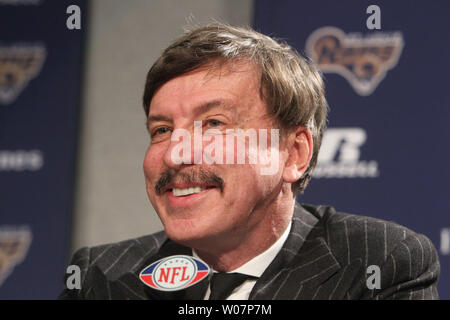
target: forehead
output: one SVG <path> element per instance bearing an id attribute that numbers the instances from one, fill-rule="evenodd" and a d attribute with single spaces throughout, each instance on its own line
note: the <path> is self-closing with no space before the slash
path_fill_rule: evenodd
<path id="1" fill-rule="evenodd" d="M 162 85 L 155 93 L 150 103 L 149 114 L 159 113 L 170 110 L 167 108 L 181 107 L 188 109 L 193 106 L 213 100 L 222 100 L 236 103 L 240 105 L 252 105 L 261 103 L 260 90 L 260 73 L 259 68 L 250 63 L 241 61 L 223 63 L 221 64 L 211 64 L 174 78 Z"/>

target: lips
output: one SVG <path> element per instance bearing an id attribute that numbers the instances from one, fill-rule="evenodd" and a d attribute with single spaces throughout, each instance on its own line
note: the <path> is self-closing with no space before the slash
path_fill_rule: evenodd
<path id="1" fill-rule="evenodd" d="M 164 191 L 167 191 L 172 192 L 174 196 L 178 197 L 187 196 L 193 194 L 201 193 L 203 191 L 210 188 L 215 188 L 215 186 L 206 186 L 202 185 L 190 186 L 183 186 L 178 185 L 174 186 L 170 186 Z"/>
<path id="2" fill-rule="evenodd" d="M 191 169 L 188 171 L 176 171 L 172 169 L 165 170 L 155 184 L 155 190 L 157 195 L 172 198 L 189 198 L 203 194 L 213 188 L 217 188 L 222 194 L 224 190 L 224 180 L 214 172 L 200 167 Z"/>
<path id="3" fill-rule="evenodd" d="M 180 188 L 174 188 L 172 189 L 173 195 L 177 197 L 191 195 L 189 194 L 199 193 L 207 188 L 203 187 L 198 186 L 198 187 Z"/>
<path id="4" fill-rule="evenodd" d="M 183 182 L 178 182 L 174 183 L 171 183 L 166 185 L 162 190 L 162 194 L 169 192 L 173 193 L 176 196 L 184 196 L 192 194 L 199 193 L 206 189 L 218 187 L 220 188 L 220 186 L 215 185 L 211 184 L 199 183 L 195 183 L 189 182 L 191 183 Z"/>
<path id="5" fill-rule="evenodd" d="M 168 188 L 164 194 L 168 198 L 166 198 L 171 206 L 180 208 L 183 207 L 188 207 L 192 205 L 197 204 L 207 199 L 207 195 L 214 190 L 218 188 L 214 186 L 190 186 L 188 187 L 178 187 Z"/>

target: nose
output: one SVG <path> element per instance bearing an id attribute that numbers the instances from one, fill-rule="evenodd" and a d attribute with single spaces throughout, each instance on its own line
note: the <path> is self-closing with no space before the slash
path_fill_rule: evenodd
<path id="1" fill-rule="evenodd" d="M 170 141 L 164 155 L 163 160 L 167 167 L 177 170 L 184 165 L 195 164 L 201 163 L 202 155 L 202 145 L 201 130 L 199 138 L 198 129 L 194 125 L 194 132 L 188 130 L 183 128 L 177 128 L 172 132 Z"/>

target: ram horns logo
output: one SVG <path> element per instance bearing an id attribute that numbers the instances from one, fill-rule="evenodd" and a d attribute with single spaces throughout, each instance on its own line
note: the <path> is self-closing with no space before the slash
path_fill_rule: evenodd
<path id="1" fill-rule="evenodd" d="M 18 45 L 6 46 L 0 46 L 0 105 L 6 105 L 10 104 L 14 101 L 27 85 L 29 81 L 38 75 L 43 65 L 46 55 L 46 48 L 42 45 L 28 45 L 16 44 Z"/>
<path id="2" fill-rule="evenodd" d="M 384 78 L 389 70 L 396 66 L 404 46 L 403 37 L 400 32 L 388 33 L 375 33 L 368 36 L 363 36 L 358 33 L 346 34 L 340 29 L 333 27 L 322 27 L 311 34 L 307 40 L 306 45 L 307 54 L 315 61 L 323 72 L 330 73 L 336 73 L 344 77 L 358 94 L 362 96 L 370 95 Z"/>
<path id="3" fill-rule="evenodd" d="M 139 277 L 145 284 L 154 289 L 162 291 L 173 291 L 182 290 L 195 284 L 206 278 L 210 274 L 210 270 L 209 266 L 199 259 L 190 256 L 180 255 L 170 256 L 157 261 L 143 269 L 139 276 Z"/>
<path id="4" fill-rule="evenodd" d="M 9 227 L 0 227 L 0 286 L 12 272 L 15 266 L 23 261 L 28 251 L 32 238 L 31 230 L 27 227 Z"/>

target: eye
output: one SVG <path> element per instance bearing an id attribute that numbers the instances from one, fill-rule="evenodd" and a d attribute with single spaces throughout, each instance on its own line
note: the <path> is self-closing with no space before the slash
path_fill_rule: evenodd
<path id="1" fill-rule="evenodd" d="M 153 137 L 155 136 L 164 134 L 170 131 L 171 130 L 167 127 L 160 127 L 156 129 L 152 132 L 151 136 Z"/>
<path id="2" fill-rule="evenodd" d="M 211 126 L 212 127 L 216 127 L 224 124 L 220 121 L 215 119 L 208 119 L 210 120 L 206 120 L 207 125 Z"/>

